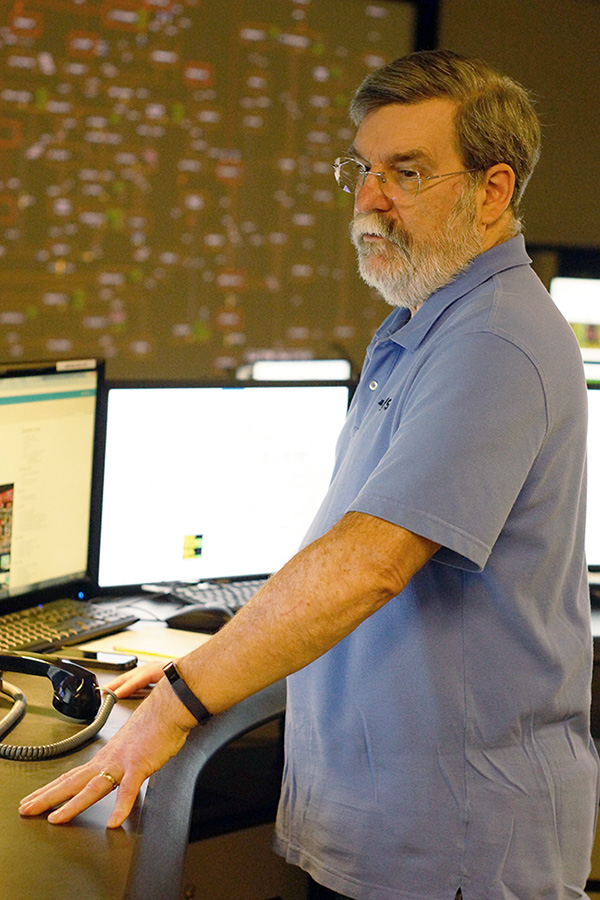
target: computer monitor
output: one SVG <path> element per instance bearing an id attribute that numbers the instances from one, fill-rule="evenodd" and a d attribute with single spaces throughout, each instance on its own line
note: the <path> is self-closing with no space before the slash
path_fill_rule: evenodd
<path id="1" fill-rule="evenodd" d="M 53 362 L 20 366 L 0 365 L 0 611 L 9 610 L 11 597 L 42 596 L 46 589 L 71 584 L 87 577 L 94 450 L 98 393 L 104 367 L 97 360 Z"/>
<path id="2" fill-rule="evenodd" d="M 352 377 L 352 370 L 350 361 L 346 359 L 313 359 L 271 360 L 265 359 L 246 364 L 237 370 L 236 377 L 240 380 L 265 381 L 336 381 L 350 381 Z"/>
<path id="3" fill-rule="evenodd" d="M 559 276 L 552 279 L 550 283 L 550 293 L 556 305 L 573 328 L 579 343 L 584 361 L 589 362 L 600 362 L 600 278 L 570 277 Z"/>
<path id="4" fill-rule="evenodd" d="M 98 582 L 101 588 L 158 582 L 214 580 L 272 574 L 296 552 L 327 489 L 333 467 L 335 445 L 348 409 L 349 384 L 244 384 L 228 385 L 114 385 L 108 389 L 99 553 Z"/>

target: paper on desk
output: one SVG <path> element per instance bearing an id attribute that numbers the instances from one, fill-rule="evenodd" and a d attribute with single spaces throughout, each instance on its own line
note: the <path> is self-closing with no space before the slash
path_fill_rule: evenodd
<path id="1" fill-rule="evenodd" d="M 87 651 L 93 651 L 131 653 L 141 658 L 145 661 L 153 659 L 171 660 L 183 656 L 210 639 L 212 635 L 169 628 L 158 628 L 150 626 L 146 628 L 137 628 L 120 632 L 87 642 L 80 646 Z"/>

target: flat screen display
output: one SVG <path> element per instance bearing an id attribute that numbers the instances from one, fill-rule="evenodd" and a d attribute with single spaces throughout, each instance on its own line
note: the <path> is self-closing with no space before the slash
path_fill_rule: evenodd
<path id="1" fill-rule="evenodd" d="M 287 385 L 112 387 L 108 392 L 98 581 L 101 587 L 171 581 L 194 581 L 272 574 L 296 552 L 327 489 L 333 468 L 335 444 L 347 412 L 349 393 L 348 384 Z"/>
<path id="2" fill-rule="evenodd" d="M 582 352 L 582 356 L 585 362 L 600 363 L 600 278 L 568 277 L 561 277 L 552 278 L 550 285 L 550 293 L 556 305 L 570 324 L 578 340 Z"/>
<path id="3" fill-rule="evenodd" d="M 93 465 L 99 368 L 93 360 L 82 369 L 71 368 L 75 363 L 65 362 L 17 372 L 12 370 L 0 372 L 0 599 L 82 578 L 87 574 Z"/>

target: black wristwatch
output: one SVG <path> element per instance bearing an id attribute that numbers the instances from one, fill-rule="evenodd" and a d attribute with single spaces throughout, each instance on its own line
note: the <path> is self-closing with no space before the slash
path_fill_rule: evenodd
<path id="1" fill-rule="evenodd" d="M 212 716 L 206 708 L 190 689 L 178 670 L 175 663 L 172 661 L 163 667 L 164 673 L 177 696 L 190 712 L 197 720 L 199 724 L 203 724 Z"/>

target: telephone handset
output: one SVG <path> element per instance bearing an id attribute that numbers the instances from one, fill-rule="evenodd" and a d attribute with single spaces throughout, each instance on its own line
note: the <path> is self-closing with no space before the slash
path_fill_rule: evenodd
<path id="1" fill-rule="evenodd" d="M 115 694 L 110 690 L 101 691 L 95 675 L 84 667 L 69 661 L 32 653 L 16 653 L 12 654 L 0 654 L 0 692 L 13 699 L 13 708 L 0 722 L 0 739 L 24 716 L 26 705 L 25 696 L 19 689 L 3 680 L 2 675 L 6 671 L 45 676 L 50 679 L 54 692 L 52 701 L 54 708 L 66 716 L 91 723 L 71 737 L 51 744 L 33 747 L 0 743 L 0 757 L 12 759 L 30 760 L 50 758 L 70 751 L 91 739 L 103 727 L 117 699 Z"/>

